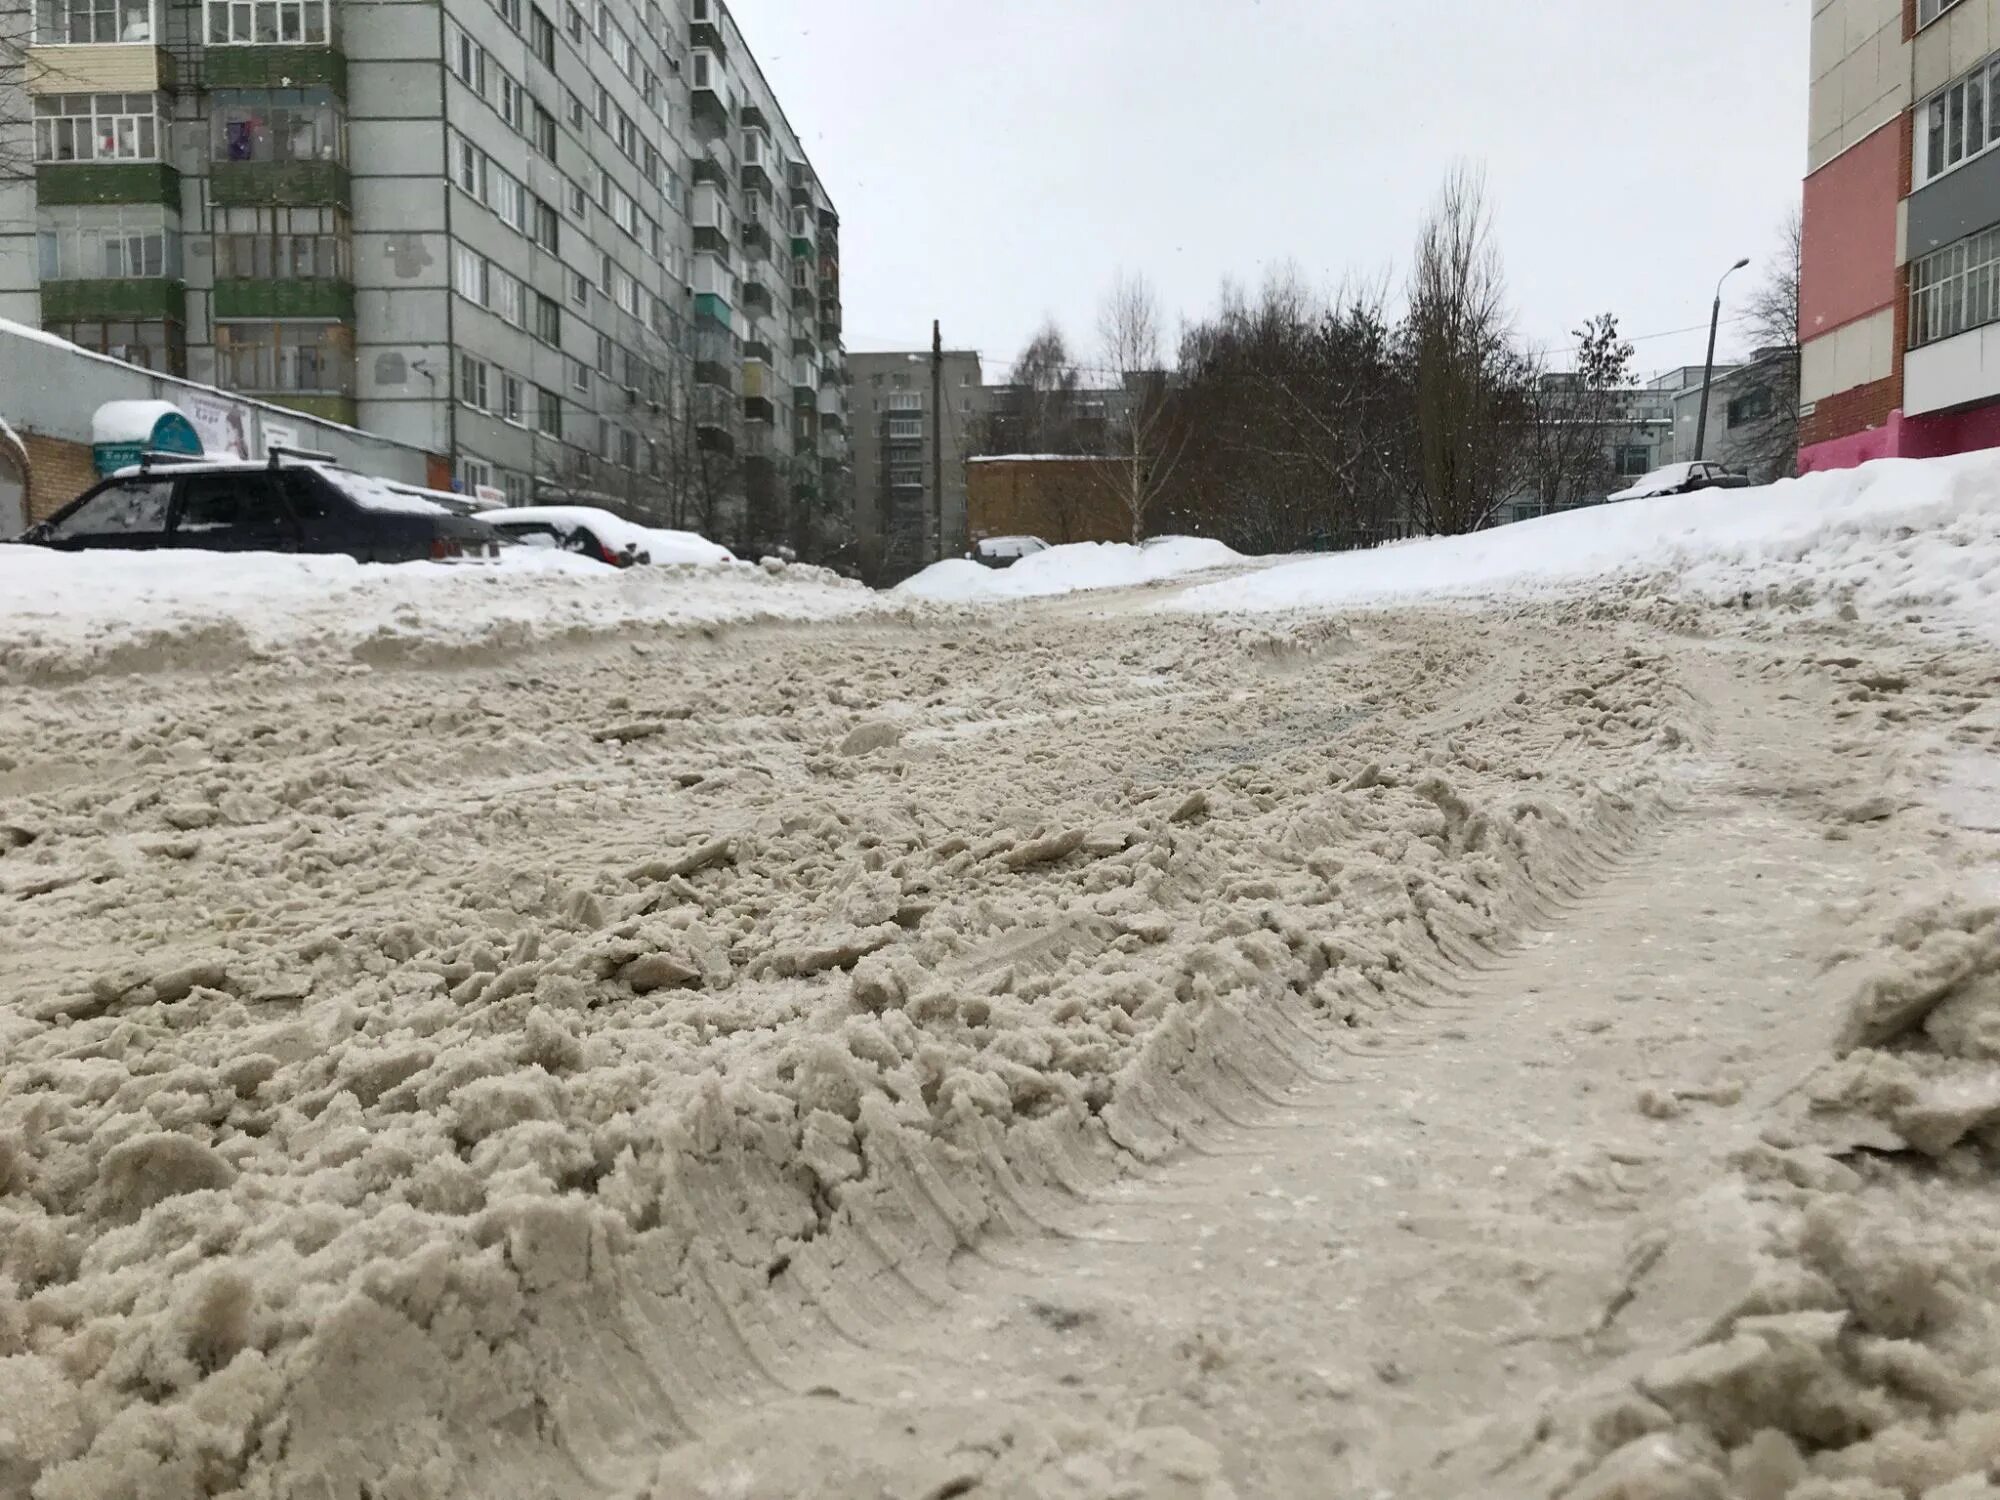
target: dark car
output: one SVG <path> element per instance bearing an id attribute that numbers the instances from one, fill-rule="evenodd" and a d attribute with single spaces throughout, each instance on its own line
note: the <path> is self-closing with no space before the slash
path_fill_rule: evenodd
<path id="1" fill-rule="evenodd" d="M 319 455 L 295 455 L 279 449 L 267 462 L 150 459 L 137 468 L 115 474 L 18 538 L 20 542 L 65 550 L 178 548 L 223 551 L 343 554 L 364 562 L 456 561 L 497 556 L 504 539 L 488 524 L 455 514 L 428 500 L 394 490 L 387 483 L 338 467 Z"/>
<path id="2" fill-rule="evenodd" d="M 1711 461 L 1696 461 L 1672 464 L 1649 473 L 1630 486 L 1607 497 L 1611 501 L 1653 498 L 1692 493 L 1708 489 L 1750 487 L 1751 481 L 1747 475 L 1725 468 L 1722 464 Z"/>

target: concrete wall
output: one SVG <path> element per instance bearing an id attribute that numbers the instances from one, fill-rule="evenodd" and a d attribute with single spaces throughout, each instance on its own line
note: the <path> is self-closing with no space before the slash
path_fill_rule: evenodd
<path id="1" fill-rule="evenodd" d="M 1815 0 L 1811 27 L 1808 171 L 1814 171 L 1867 138 L 1910 106 L 1911 77 L 1908 46 L 1904 38 L 1904 0 Z"/>

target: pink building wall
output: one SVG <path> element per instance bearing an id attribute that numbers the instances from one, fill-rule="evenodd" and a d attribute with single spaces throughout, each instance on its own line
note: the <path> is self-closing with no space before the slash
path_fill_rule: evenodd
<path id="1" fill-rule="evenodd" d="M 1897 295 L 1897 210 L 1901 194 L 1906 151 L 1901 117 L 1868 136 L 1805 180 L 1802 216 L 1803 245 L 1800 291 L 1800 337 L 1806 342 L 1893 304 Z"/>

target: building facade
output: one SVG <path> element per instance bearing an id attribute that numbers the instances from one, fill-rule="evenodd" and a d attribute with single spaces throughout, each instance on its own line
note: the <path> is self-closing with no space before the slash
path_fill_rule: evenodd
<path id="1" fill-rule="evenodd" d="M 958 556 L 968 549 L 965 461 L 975 449 L 987 405 L 978 353 L 948 350 L 943 354 L 936 428 L 941 437 L 943 534 L 940 541 L 938 492 L 934 488 L 932 352 L 926 351 L 858 352 L 848 357 L 853 433 L 854 514 L 862 576 L 874 583 L 894 583 L 943 556 Z"/>
<path id="2" fill-rule="evenodd" d="M 1840 467 L 1883 456 L 1923 457 L 2000 445 L 2000 149 L 2000 0 L 1814 0 L 1808 175 L 1804 191 L 1800 311 L 1800 468 L 1806 470 Z"/>
<path id="3" fill-rule="evenodd" d="M 15 38 L 0 100 L 0 314 L 157 370 L 200 380 L 449 456 L 462 487 L 500 499 L 606 502 L 658 523 L 699 527 L 739 546 L 775 546 L 824 528 L 844 483 L 837 214 L 722 0 L 0 0 L 0 38 Z"/>

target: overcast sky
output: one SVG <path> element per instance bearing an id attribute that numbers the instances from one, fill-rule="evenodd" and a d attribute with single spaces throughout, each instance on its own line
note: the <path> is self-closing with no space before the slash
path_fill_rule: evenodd
<path id="1" fill-rule="evenodd" d="M 931 317 L 942 318 L 947 346 L 980 350 L 995 381 L 1047 314 L 1061 322 L 1079 356 L 1095 357 L 1096 305 L 1121 266 L 1149 275 L 1172 322 L 1211 310 L 1225 276 L 1254 287 L 1269 266 L 1292 260 L 1316 286 L 1390 274 L 1398 292 L 1422 211 L 1457 158 L 1485 167 L 1519 328 L 1558 351 L 1585 316 L 1614 310 L 1629 337 L 1702 325 L 1701 331 L 1639 342 L 1642 369 L 1701 361 L 1714 279 L 1740 254 L 1757 260 L 1729 284 L 1738 299 L 1769 258 L 1804 171 L 1809 0 L 882 0 L 731 0 L 736 17 L 841 214 L 846 341 L 850 350 L 928 347 Z"/>

